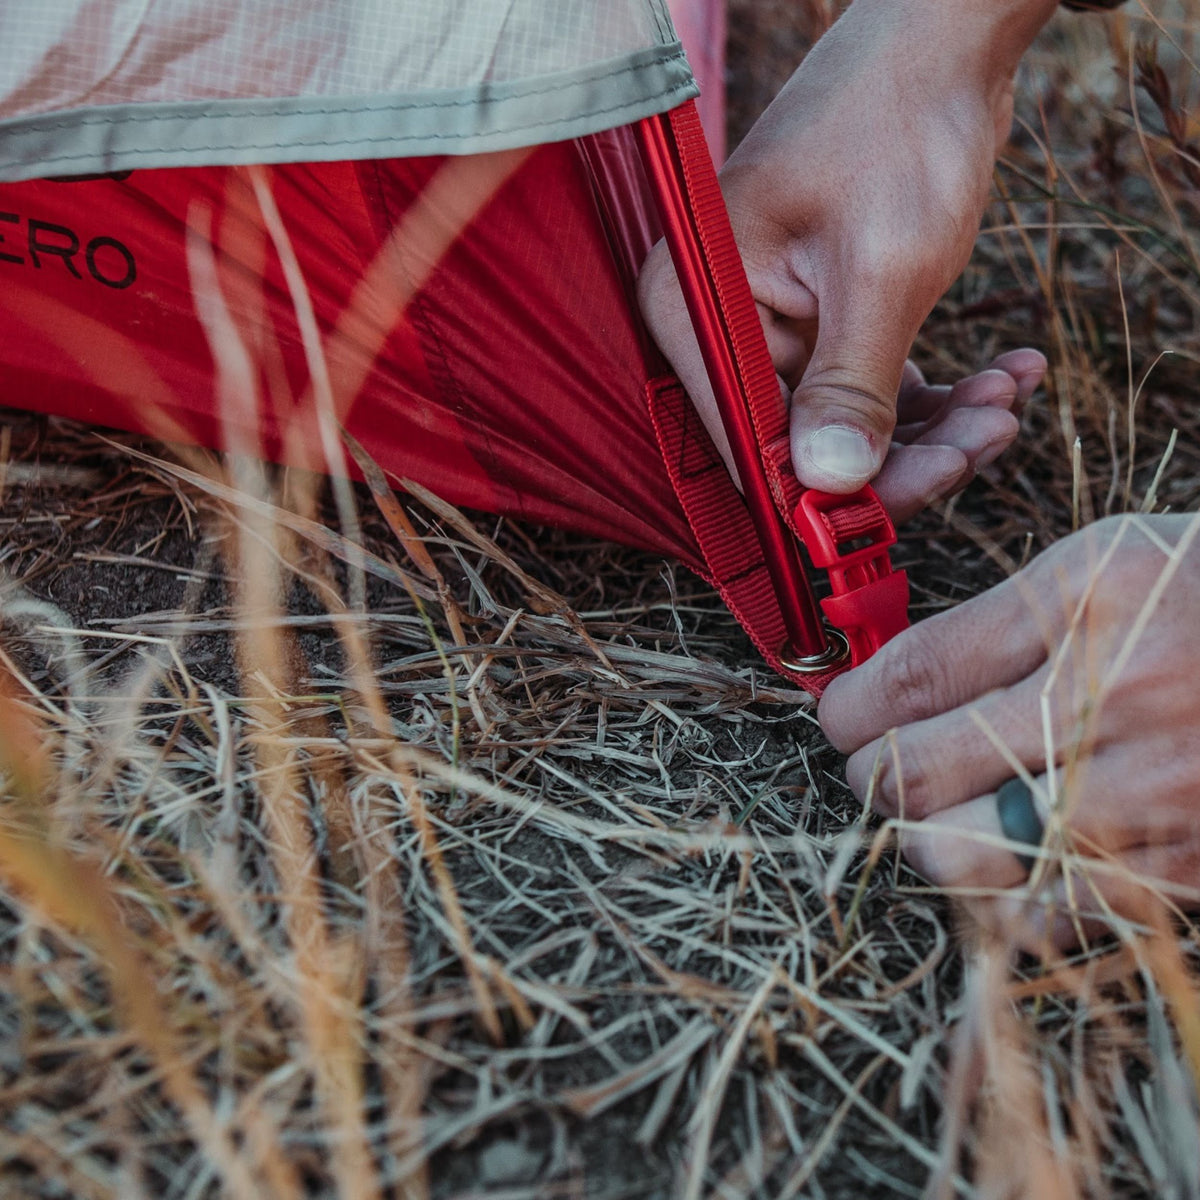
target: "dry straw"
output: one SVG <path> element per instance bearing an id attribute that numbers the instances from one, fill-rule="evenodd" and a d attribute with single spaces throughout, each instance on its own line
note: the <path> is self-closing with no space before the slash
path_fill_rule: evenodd
<path id="1" fill-rule="evenodd" d="M 1196 1196 L 1200 1174 L 1196 1097 L 1200 1036 L 1191 927 L 1161 905 L 1069 957 L 1018 955 L 1006 937 L 977 931 L 897 859 L 893 836 L 850 797 L 803 696 L 763 670 L 730 619 L 698 583 L 652 557 L 463 513 L 383 475 L 340 431 L 341 406 L 355 389 L 335 338 L 321 340 L 264 172 L 244 176 L 286 274 L 305 340 L 326 458 L 358 462 L 365 488 L 262 468 L 248 443 L 221 459 L 9 413 L 1 440 L 0 812 L 0 1195 L 34 1197 L 818 1196 Z M 1048 400 L 1030 412 L 1023 448 L 902 544 L 921 615 L 962 600 L 1079 523 L 1112 512 L 1190 511 L 1200 496 L 1200 430 L 1193 399 L 1200 313 L 1193 176 L 1195 11 L 1055 22 L 1030 60 L 1022 117 L 975 260 L 918 347 L 930 372 L 953 376 L 1045 328 L 1053 361 Z M 254 395 L 252 349 L 223 295 L 213 249 L 198 235 L 190 256 L 230 430 Z M 430 263 L 401 251 L 377 265 L 339 329 L 363 345 L 380 333 Z M 1039 881 L 1066 869 L 1081 908 L 1105 901 L 1106 861 L 1070 837 L 1071 806 L 1087 802 L 1066 774 Z M 500 155 L 415 214 L 422 246 L 449 239 L 517 161 Z M 815 30 L 830 13 L 814 3 L 771 14 Z"/>

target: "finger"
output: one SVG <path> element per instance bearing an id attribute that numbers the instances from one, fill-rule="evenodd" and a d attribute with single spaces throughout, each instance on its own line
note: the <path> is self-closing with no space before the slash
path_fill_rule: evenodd
<path id="1" fill-rule="evenodd" d="M 897 440 L 910 441 L 930 427 L 935 427 L 947 414 L 960 409 L 988 408 L 1011 409 L 1017 402 L 1018 384 L 1007 372 L 989 369 L 959 380 L 953 387 L 932 387 L 928 385 L 901 393 L 897 408 Z"/>
<path id="2" fill-rule="evenodd" d="M 1023 848 L 1005 837 L 999 819 L 995 793 L 973 799 L 904 827 L 900 835 L 900 846 L 907 860 L 920 875 L 940 888 L 978 891 L 1011 888 L 1025 883 L 1031 872 L 1021 857 L 1038 854 L 1038 847 Z"/>
<path id="3" fill-rule="evenodd" d="M 951 446 L 919 445 L 894 445 L 882 469 L 872 485 L 894 523 L 903 523 L 936 501 L 953 494 L 970 482 L 974 475 L 971 462 L 961 450 Z"/>
<path id="4" fill-rule="evenodd" d="M 1064 771 L 1053 774 L 1054 794 L 1051 790 L 1051 778 L 1044 774 L 1031 779 L 1023 794 L 1031 808 L 1028 823 L 1018 816 L 1016 829 L 1001 817 L 1001 802 L 1005 789 L 1021 782 L 1010 778 L 1003 787 L 901 828 L 900 847 L 915 870 L 938 887 L 976 893 L 1015 887 L 1029 880 L 1040 882 L 1061 867 L 1067 839 L 1061 817 L 1051 817 L 1052 810 L 1060 810 Z"/>
<path id="5" fill-rule="evenodd" d="M 990 691 L 972 703 L 896 728 L 855 751 L 846 762 L 846 781 L 858 798 L 868 799 L 879 811 L 917 821 L 991 791 L 1013 776 L 1015 762 L 1036 775 L 1050 761 L 1060 761 L 1069 747 L 1064 743 L 1047 745 L 1042 708 L 1049 669 L 1044 665 L 1015 685 Z"/>
<path id="6" fill-rule="evenodd" d="M 923 720 L 906 724 L 876 739 L 851 755 L 846 764 L 846 780 L 859 798 L 871 797 L 873 805 L 884 813 L 919 821 L 941 810 L 951 809 L 992 791 L 1014 775 L 1014 762 L 1036 774 L 1043 770 L 1049 758 L 1057 758 L 1064 750 L 1053 746 L 1048 749 L 1042 721 L 1042 701 L 1049 668 L 1043 666 L 1014 685 L 990 691 L 973 702 Z"/>
<path id="7" fill-rule="evenodd" d="M 1196 836 L 1193 785 L 1166 754 L 1171 744 L 1164 737 L 1140 736 L 1099 750 L 1093 757 L 1054 772 L 1054 792 L 1047 774 L 1035 774 L 1030 796 L 1041 823 L 1049 830 L 1043 855 L 1058 867 L 1086 867 L 1088 859 L 1122 858 L 1135 851 L 1140 854 L 1188 843 Z M 947 808 L 905 828 L 901 836 L 902 849 L 916 868 L 927 878 L 943 887 L 1011 887 L 1029 873 L 1019 848 L 1006 843 L 996 789 L 986 794 Z M 1131 793 L 1148 798 L 1139 803 L 1130 803 Z"/>
<path id="8" fill-rule="evenodd" d="M 941 419 L 931 423 L 907 445 L 894 444 L 873 486 L 894 522 L 903 522 L 935 501 L 948 497 L 967 485 L 979 471 L 992 463 L 1016 441 L 1020 431 L 1020 423 L 1012 413 L 1000 408 L 981 406 L 948 411 Z M 905 431 L 897 430 L 898 438 L 905 437 Z"/>
<path id="9" fill-rule="evenodd" d="M 791 412 L 791 438 L 793 465 L 802 484 L 837 494 L 858 490 L 877 474 L 887 453 L 896 419 L 896 405 L 908 352 L 916 331 L 905 305 L 890 300 L 887 288 L 854 288 L 830 297 L 823 296 L 818 334 L 811 361 L 795 391 Z"/>
<path id="10" fill-rule="evenodd" d="M 1016 402 L 1019 390 L 1018 382 L 1007 372 L 993 367 L 989 368 L 960 380 L 952 387 L 948 404 L 949 408 L 995 407 L 1009 408 Z"/>
<path id="11" fill-rule="evenodd" d="M 1134 847 L 1107 860 L 1075 861 L 1065 875 L 1058 875 L 1033 891 L 1022 889 L 1008 895 L 967 900 L 966 907 L 983 926 L 1020 948 L 1035 953 L 1050 950 L 1065 951 L 1099 937 L 1158 929 L 1173 912 L 1200 909 L 1200 837 L 1192 834 L 1168 845 Z"/>
<path id="12" fill-rule="evenodd" d="M 1016 576 L 952 609 L 938 614 L 900 633 L 864 664 L 836 678 L 825 692 L 818 710 L 819 719 L 834 747 L 849 754 L 891 729 L 955 709 L 994 688 L 1012 686 L 1038 668 L 1046 658 L 1048 639 L 1053 638 L 1062 621 L 1042 620 L 1030 597 L 1026 577 Z"/>
<path id="13" fill-rule="evenodd" d="M 896 440 L 910 442 L 925 431 L 926 423 L 934 421 L 945 412 L 956 408 L 995 407 L 1005 408 L 1018 415 L 1044 376 L 1045 359 L 1038 351 L 1020 350 L 1001 355 L 985 370 L 959 380 L 953 387 L 929 385 L 922 380 L 918 383 L 907 372 L 898 398 Z"/>
<path id="14" fill-rule="evenodd" d="M 951 409 L 914 441 L 918 445 L 950 446 L 959 449 L 974 467 L 986 465 L 1015 440 L 1020 430 L 1020 423 L 1012 413 L 1001 407 L 982 406 Z"/>
<path id="15" fill-rule="evenodd" d="M 1000 355 L 990 364 L 991 368 L 1003 371 L 1010 375 L 1017 384 L 1017 404 L 1018 412 L 1026 404 L 1043 381 L 1048 367 L 1047 359 L 1041 352 L 1031 348 L 1020 348 Z"/>

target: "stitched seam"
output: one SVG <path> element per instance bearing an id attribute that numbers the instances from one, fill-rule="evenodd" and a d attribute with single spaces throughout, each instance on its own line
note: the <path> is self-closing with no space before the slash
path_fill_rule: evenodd
<path id="1" fill-rule="evenodd" d="M 448 133 L 434 130 L 420 134 L 392 134 L 375 137 L 343 137 L 320 140 L 278 141 L 263 143 L 233 142 L 179 147 L 163 146 L 144 148 L 126 146 L 40 158 L 39 162 L 50 164 L 118 155 L 123 158 L 168 153 L 187 155 L 223 151 L 287 150 L 322 147 L 347 147 L 365 145 L 392 145 L 407 142 L 462 140 L 499 135 L 518 134 L 625 111 L 637 105 L 674 95 L 681 89 L 677 86 L 608 108 L 593 110 L 567 118 L 561 118 L 490 130 L 478 130 L 460 133 Z M 219 119 L 260 119 L 263 115 L 284 119 L 290 114 L 275 113 L 237 114 Z M 26 132 L 9 130 L 7 134 L 15 141 Z M 18 162 L 24 160 L 0 157 L 0 162 Z M 79 128 L 71 123 L 64 123 L 63 128 Z M 151 122 L 151 117 L 137 119 Z M 0 127 L 0 135 L 7 133 Z M 317 115 L 307 111 L 304 115 Z"/>
<path id="2" fill-rule="evenodd" d="M 660 39 L 665 41 L 668 35 L 667 28 L 667 23 L 664 19 L 665 14 L 663 13 L 661 4 L 652 0 L 651 9 L 657 28 L 658 36 Z"/>
<path id="3" fill-rule="evenodd" d="M 677 52 L 623 67 L 618 71 L 599 71 L 568 81 L 523 91 L 504 91 L 501 96 L 489 98 L 496 103 L 546 95 L 577 88 L 602 79 L 609 79 L 684 60 L 681 54 Z M 323 108 L 304 108 L 299 111 L 306 115 L 356 115 L 361 114 L 478 107 L 480 101 L 477 95 L 470 98 L 442 101 L 411 101 L 404 103 L 347 103 Z M 136 113 L 50 122 L 35 115 L 20 120 L 29 127 L 41 130 L 173 121 L 184 121 L 197 119 L 194 111 L 179 113 L 165 113 L 143 116 Z M 261 118 L 282 115 L 276 106 L 218 115 L 217 119 Z M 277 97 L 274 104 L 299 101 L 302 97 Z M 199 100 L 182 103 L 200 104 Z"/>

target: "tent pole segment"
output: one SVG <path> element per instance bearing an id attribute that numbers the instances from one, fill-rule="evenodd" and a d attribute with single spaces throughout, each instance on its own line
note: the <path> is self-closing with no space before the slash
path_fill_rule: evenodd
<path id="1" fill-rule="evenodd" d="M 707 149 L 702 152 L 703 163 L 685 162 L 670 112 L 642 120 L 636 126 L 640 148 L 679 280 L 731 448 L 745 500 L 756 529 L 790 643 L 781 657 L 799 663 L 826 664 L 839 658 L 839 647 L 831 642 L 815 598 L 796 539 L 777 509 L 762 461 L 747 392 L 747 366 L 731 328 L 730 301 L 748 308 L 756 327 L 758 315 L 733 240 Z M 690 172 L 708 171 L 716 201 L 705 214 L 707 221 L 723 223 L 714 231 L 733 249 L 738 271 L 726 270 L 720 279 L 698 222 Z M 760 346 L 767 365 L 757 363 L 759 386 L 777 387 L 764 340 Z"/>

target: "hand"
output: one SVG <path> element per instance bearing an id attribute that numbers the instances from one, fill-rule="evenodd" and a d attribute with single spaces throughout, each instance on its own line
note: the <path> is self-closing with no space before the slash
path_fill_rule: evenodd
<path id="1" fill-rule="evenodd" d="M 958 491 L 973 479 L 977 471 L 993 462 L 1018 436 L 1020 413 L 1043 377 L 1047 361 L 1037 350 L 1023 349 L 1000 355 L 982 372 L 962 379 L 954 385 L 930 386 L 914 363 L 907 361 L 896 402 L 897 422 L 889 452 L 873 485 L 894 522 L 902 522 L 936 500 Z"/>
<path id="2" fill-rule="evenodd" d="M 990 186 L 993 163 L 1012 121 L 1012 72 L 1034 32 L 1054 8 L 1053 0 L 857 0 L 813 50 L 722 171 L 722 187 L 782 387 L 791 398 L 793 463 L 801 483 L 833 492 L 854 491 L 880 472 L 908 382 L 905 360 L 920 325 L 970 256 Z M 943 441 L 922 440 L 920 453 L 896 454 L 887 486 L 902 509 L 960 487 L 979 460 L 1016 432 L 997 412 L 1004 406 L 997 391 L 990 400 L 961 406 Z M 648 322 L 723 451 L 728 450 L 665 247 L 658 246 L 643 269 L 639 292 Z M 1017 393 L 1032 391 L 1033 368 L 1016 374 Z M 977 399 L 988 384 L 970 384 Z"/>
<path id="3" fill-rule="evenodd" d="M 833 682 L 820 703 L 819 718 L 834 746 L 848 754 L 847 779 L 854 792 L 886 815 L 902 817 L 901 847 L 920 873 L 941 887 L 971 889 L 975 912 L 1033 946 L 1045 938 L 1063 948 L 1088 933 L 1113 927 L 1115 917 L 1146 920 L 1163 900 L 1200 908 L 1200 522 L 1197 516 L 1111 517 L 1063 540 L 1003 584 L 898 636 L 867 663 Z M 1030 777 L 1047 831 L 1043 863 L 1035 869 L 1032 892 L 1004 892 L 1025 882 L 1027 871 L 1000 835 L 994 790 L 1022 770 Z"/>

